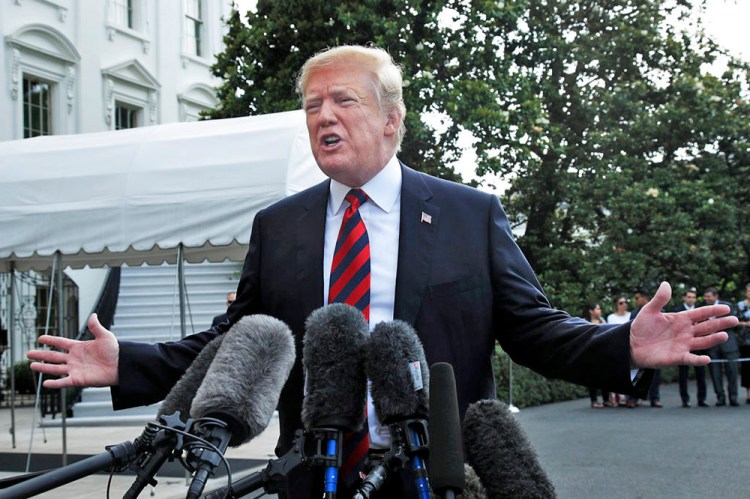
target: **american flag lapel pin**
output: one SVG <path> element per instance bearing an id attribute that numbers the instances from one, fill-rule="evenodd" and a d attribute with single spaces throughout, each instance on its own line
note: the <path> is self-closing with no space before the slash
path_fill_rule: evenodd
<path id="1" fill-rule="evenodd" d="M 422 212 L 420 222 L 428 224 L 431 224 L 432 220 L 432 216 L 424 212 Z"/>

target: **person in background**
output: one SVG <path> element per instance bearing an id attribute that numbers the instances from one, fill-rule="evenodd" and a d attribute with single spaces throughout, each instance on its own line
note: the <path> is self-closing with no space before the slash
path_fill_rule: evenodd
<path id="1" fill-rule="evenodd" d="M 606 390 L 593 387 L 589 387 L 589 391 L 592 408 L 603 408 L 605 405 L 610 406 L 611 404 L 609 394 Z M 600 305 L 597 303 L 588 303 L 582 313 L 582 318 L 594 324 L 605 324 L 606 322 L 602 317 L 602 311 Z M 600 403 L 597 396 L 601 393 L 601 401 Z"/>
<path id="2" fill-rule="evenodd" d="M 212 328 L 223 322 L 228 319 L 228 313 L 226 312 L 221 314 L 214 317 L 211 326 Z M 234 302 L 236 298 L 236 292 L 232 291 L 227 293 L 226 305 L 227 311 Z"/>
<path id="3" fill-rule="evenodd" d="M 607 316 L 606 321 L 609 324 L 623 324 L 630 321 L 629 301 L 624 295 L 617 295 L 613 301 L 614 312 Z"/>
<path id="4" fill-rule="evenodd" d="M 750 282 L 745 287 L 745 298 L 737 303 L 737 316 L 739 320 L 739 324 L 737 330 L 737 339 L 739 343 L 739 353 L 742 358 L 746 358 L 750 357 Z M 750 362 L 740 362 L 741 384 L 746 390 L 746 403 L 750 405 Z"/>
<path id="5" fill-rule="evenodd" d="M 655 369 L 653 379 L 648 394 L 651 407 L 658 408 L 664 407 L 660 401 L 660 369 Z M 637 307 L 630 313 L 630 320 L 634 320 L 643 308 L 650 300 L 652 296 L 652 293 L 644 288 L 639 288 L 634 295 L 634 300 Z M 638 399 L 630 396 L 626 404 L 628 408 L 632 408 L 638 406 Z"/>
<path id="6" fill-rule="evenodd" d="M 614 311 L 607 316 L 606 321 L 609 324 L 624 324 L 630 321 L 629 301 L 625 295 L 618 295 L 614 298 L 613 303 Z M 613 392 L 610 396 L 609 405 L 616 407 L 621 405 L 624 406 L 627 404 L 627 396 L 621 393 L 617 394 Z"/>
<path id="7" fill-rule="evenodd" d="M 706 371 L 705 366 L 694 366 L 694 371 L 697 389 L 697 405 L 700 407 L 708 407 L 706 400 L 707 392 L 705 375 Z M 690 398 L 688 388 L 689 366 L 678 365 L 679 377 L 679 389 L 683 408 L 690 408 Z M 697 293 L 695 288 L 689 288 L 685 290 L 682 298 L 683 302 L 675 307 L 672 311 L 675 313 L 694 309 L 697 297 Z M 701 351 L 696 354 L 705 354 L 705 351 Z M 750 377 L 747 378 L 750 382 Z"/>
<path id="8" fill-rule="evenodd" d="M 726 406 L 728 394 L 729 404 L 733 408 L 739 406 L 738 400 L 738 371 L 736 359 L 739 358 L 739 351 L 735 336 L 734 331 L 727 331 L 729 336 L 728 341 L 720 345 L 716 345 L 708 349 L 708 354 L 713 361 L 708 365 L 716 397 L 716 406 Z M 721 304 L 730 307 L 730 314 L 735 314 L 731 303 L 720 301 L 718 289 L 710 286 L 704 292 L 704 306 L 710 306 Z M 727 381 L 727 393 L 724 389 L 723 373 L 726 373 Z M 716 319 L 719 317 L 713 317 L 708 320 Z"/>

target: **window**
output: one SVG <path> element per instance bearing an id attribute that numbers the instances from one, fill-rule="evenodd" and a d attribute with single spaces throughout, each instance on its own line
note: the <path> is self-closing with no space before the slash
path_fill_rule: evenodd
<path id="1" fill-rule="evenodd" d="M 31 77 L 23 77 L 23 137 L 27 138 L 51 134 L 51 84 Z"/>
<path id="2" fill-rule="evenodd" d="M 135 128 L 138 126 L 138 109 L 118 103 L 116 103 L 115 116 L 115 130 Z"/>
<path id="3" fill-rule="evenodd" d="M 201 57 L 203 56 L 202 44 L 203 42 L 203 21 L 202 0 L 186 0 L 185 31 L 186 50 L 189 54 Z"/>
<path id="4" fill-rule="evenodd" d="M 116 25 L 132 29 L 134 28 L 133 5 L 133 0 L 112 0 L 111 9 L 111 22 Z"/>

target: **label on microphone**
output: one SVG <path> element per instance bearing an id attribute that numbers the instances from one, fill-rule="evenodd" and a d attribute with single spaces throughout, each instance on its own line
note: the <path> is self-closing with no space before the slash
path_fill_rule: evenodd
<path id="1" fill-rule="evenodd" d="M 409 369 L 412 379 L 415 392 L 424 389 L 421 368 L 420 361 L 414 361 L 409 364 Z"/>

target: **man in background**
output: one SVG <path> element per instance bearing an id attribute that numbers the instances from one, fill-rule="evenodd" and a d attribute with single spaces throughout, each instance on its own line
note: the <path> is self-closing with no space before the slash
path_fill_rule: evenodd
<path id="1" fill-rule="evenodd" d="M 713 361 L 708 365 L 716 397 L 716 406 L 726 406 L 728 394 L 730 407 L 738 407 L 738 370 L 736 361 L 739 357 L 739 350 L 734 333 L 730 329 L 728 341 L 720 345 L 715 345 L 706 351 Z M 719 304 L 729 306 L 730 314 L 734 315 L 734 309 L 731 303 L 720 301 L 717 287 L 708 287 L 703 294 L 704 306 L 710 306 Z M 727 392 L 725 392 L 722 373 L 726 373 L 727 381 Z M 712 317 L 708 320 L 712 320 L 719 317 Z"/>
<path id="2" fill-rule="evenodd" d="M 697 405 L 700 407 L 708 407 L 706 400 L 707 392 L 705 376 L 706 370 L 705 366 L 693 366 L 697 388 Z M 690 408 L 690 398 L 688 388 L 689 366 L 683 365 L 678 366 L 679 374 L 679 389 L 683 408 Z M 687 288 L 683 294 L 683 302 L 675 307 L 672 311 L 676 313 L 688 310 L 694 310 L 697 297 L 697 293 L 695 288 Z M 696 354 L 706 354 L 706 351 L 701 351 Z"/>
<path id="3" fill-rule="evenodd" d="M 223 322 L 228 319 L 228 314 L 229 313 L 225 312 L 221 314 L 214 317 L 211 324 L 212 328 Z M 234 302 L 236 298 L 236 292 L 232 291 L 227 293 L 226 305 L 227 311 Z"/>

